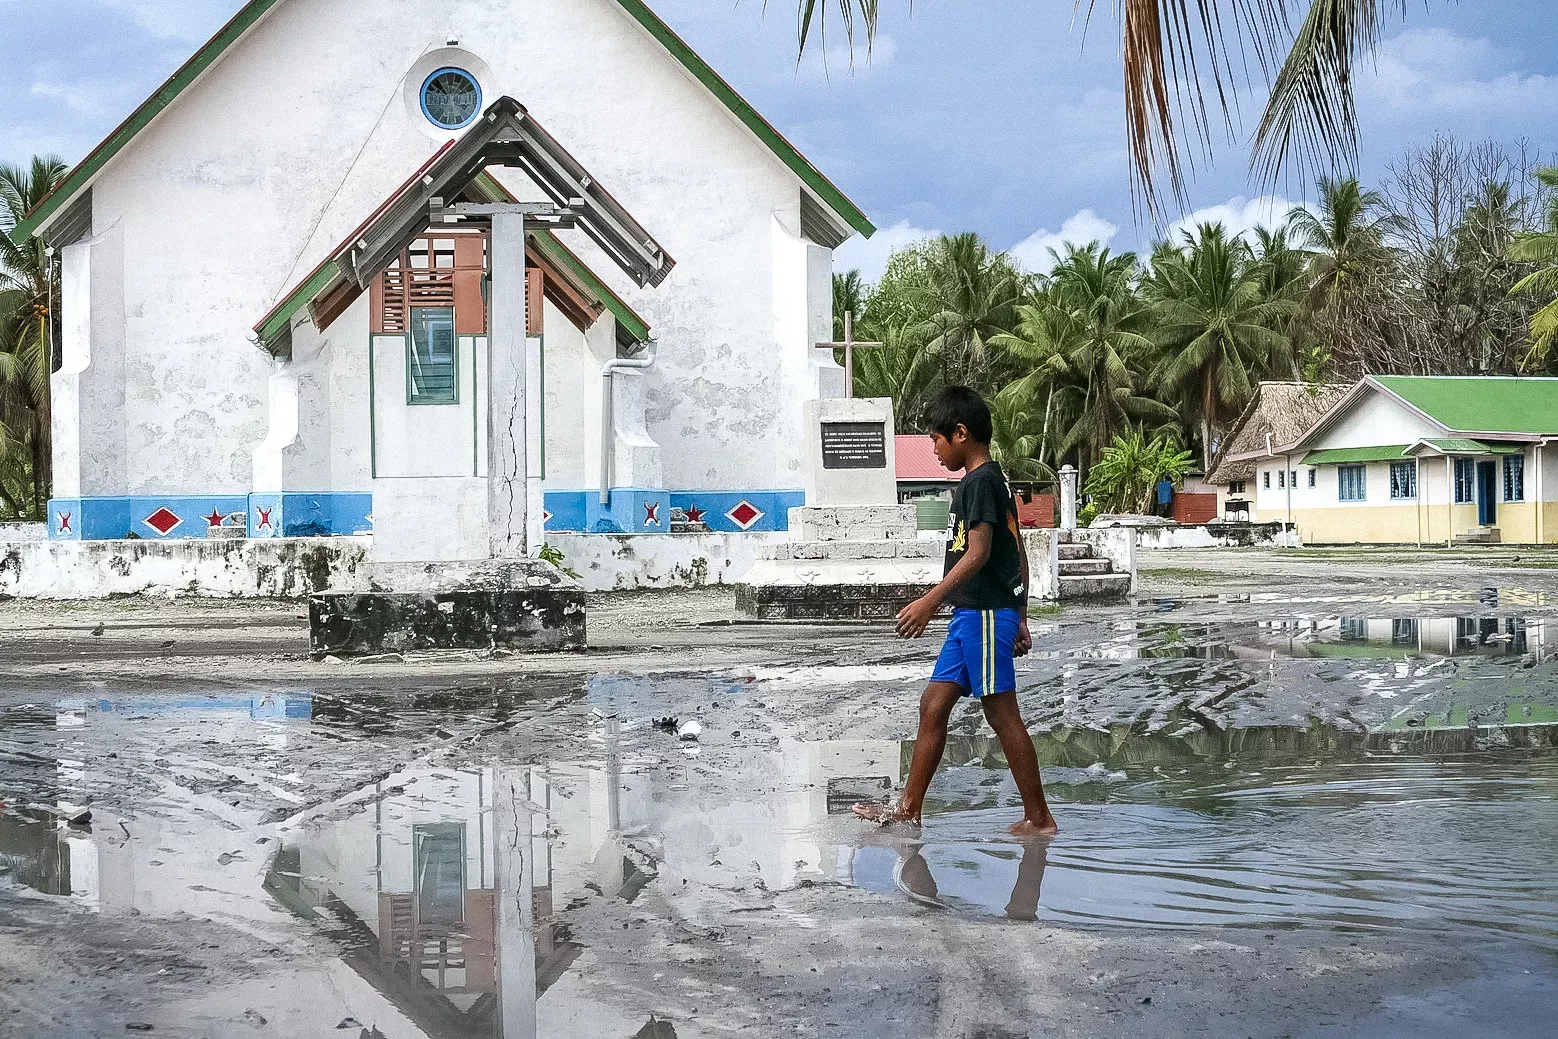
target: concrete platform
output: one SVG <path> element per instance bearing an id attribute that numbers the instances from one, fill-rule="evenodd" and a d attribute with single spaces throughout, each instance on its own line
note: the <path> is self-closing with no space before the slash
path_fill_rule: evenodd
<path id="1" fill-rule="evenodd" d="M 586 644 L 585 592 L 580 585 L 540 559 L 495 563 L 465 564 L 380 564 L 370 568 L 370 591 L 326 592 L 309 596 L 310 649 L 313 656 L 346 656 L 438 650 L 507 650 L 513 652 L 541 652 L 583 649 Z"/>

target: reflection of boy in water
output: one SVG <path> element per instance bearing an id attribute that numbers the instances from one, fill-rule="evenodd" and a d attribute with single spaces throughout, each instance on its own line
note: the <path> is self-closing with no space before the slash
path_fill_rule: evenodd
<path id="1" fill-rule="evenodd" d="M 1042 882 L 1047 863 L 1047 841 L 1029 841 L 1024 843 L 1016 881 L 1006 908 L 1006 917 L 1016 920 L 1036 921 Z M 920 844 L 902 846 L 899 851 L 900 861 L 895 872 L 895 883 L 917 901 L 939 907 L 945 907 L 939 896 L 939 888 L 920 849 Z"/>
<path id="2" fill-rule="evenodd" d="M 927 409 L 926 420 L 938 460 L 948 471 L 966 470 L 951 503 L 944 578 L 936 587 L 898 613 L 897 632 L 903 638 L 919 638 L 943 603 L 954 607 L 947 637 L 920 702 L 920 721 L 908 779 L 896 809 L 873 803 L 854 805 L 855 814 L 879 822 L 919 823 L 925 794 L 944 751 L 950 714 L 962 695 L 977 698 L 1001 744 L 1024 805 L 1024 818 L 1009 828 L 1016 835 L 1050 835 L 1058 828 L 1044 797 L 1034 745 L 1020 715 L 1015 692 L 1014 656 L 1026 654 L 1032 646 L 1027 624 L 1028 566 L 1018 526 L 1016 504 L 1000 467 L 990 456 L 992 421 L 987 404 L 973 389 L 954 386 L 945 388 Z"/>

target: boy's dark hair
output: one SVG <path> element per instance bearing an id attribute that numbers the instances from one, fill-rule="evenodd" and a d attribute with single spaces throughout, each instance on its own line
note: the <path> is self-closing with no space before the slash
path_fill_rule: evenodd
<path id="1" fill-rule="evenodd" d="M 972 439 L 982 444 L 989 445 L 993 434 L 991 413 L 985 401 L 976 391 L 964 386 L 947 386 L 926 406 L 925 423 L 929 430 L 950 439 L 958 425 L 963 425 Z"/>

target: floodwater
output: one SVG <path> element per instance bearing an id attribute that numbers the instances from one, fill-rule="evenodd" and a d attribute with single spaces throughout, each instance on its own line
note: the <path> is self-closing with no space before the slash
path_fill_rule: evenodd
<path id="1" fill-rule="evenodd" d="M 1145 672 L 1113 671 L 1118 696 L 1160 699 L 1090 724 L 1048 724 L 1035 741 L 1062 832 L 1053 842 L 1017 842 L 1003 831 L 1017 817 L 1017 798 L 997 745 L 965 716 L 951 740 L 918 834 L 875 829 L 848 812 L 855 799 L 885 799 L 906 774 L 913 745 L 900 739 L 801 739 L 763 721 L 764 700 L 808 685 L 904 685 L 895 668 L 690 677 L 654 681 L 608 676 L 520 689 L 439 689 L 350 694 L 268 688 L 247 693 L 145 693 L 102 688 L 0 707 L 0 885 L 20 885 L 61 905 L 108 916 L 190 920 L 309 938 L 315 962 L 299 964 L 289 999 L 298 1017 L 296 1032 L 273 1015 L 274 1034 L 310 1034 L 324 1016 L 366 1036 L 676 1035 L 651 1007 L 607 1006 L 589 987 L 590 951 L 570 915 L 591 904 L 636 905 L 647 890 L 716 891 L 761 912 L 774 891 L 832 884 L 852 897 L 885 899 L 906 913 L 1004 919 L 1033 925 L 1167 930 L 1219 927 L 1273 934 L 1297 928 L 1339 936 L 1409 930 L 1443 935 L 1447 942 L 1500 938 L 1538 952 L 1558 951 L 1558 703 L 1539 679 L 1552 646 L 1552 621 L 1519 615 L 1414 619 L 1320 617 L 1231 624 L 1125 624 L 1087 647 L 1063 648 L 1025 663 L 1027 679 L 1070 702 L 1096 675 L 1078 684 L 1078 667 L 1116 659 Z M 1335 718 L 1291 711 L 1270 677 L 1246 680 L 1273 659 L 1304 667 L 1303 695 L 1343 686 L 1354 703 Z M 653 725 L 642 706 L 672 691 L 709 707 L 703 740 L 687 743 Z M 143 1010 L 164 1031 L 193 1022 L 231 1021 L 255 1011 L 218 996 Z M 1260 724 L 1237 715 L 1267 704 Z"/>

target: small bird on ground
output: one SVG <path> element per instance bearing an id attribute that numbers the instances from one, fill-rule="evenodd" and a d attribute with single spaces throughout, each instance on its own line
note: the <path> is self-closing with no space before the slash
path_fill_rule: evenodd
<path id="1" fill-rule="evenodd" d="M 105 625 L 100 622 L 91 630 L 90 634 L 94 637 L 98 637 L 102 636 L 105 630 Z"/>
<path id="2" fill-rule="evenodd" d="M 169 639 L 161 643 L 161 648 L 167 649 L 171 647 L 175 644 L 173 640 Z"/>

